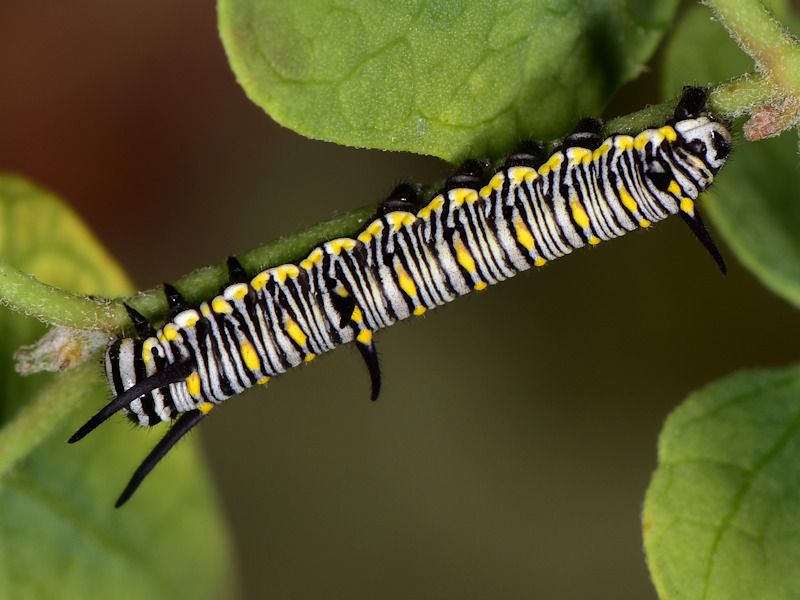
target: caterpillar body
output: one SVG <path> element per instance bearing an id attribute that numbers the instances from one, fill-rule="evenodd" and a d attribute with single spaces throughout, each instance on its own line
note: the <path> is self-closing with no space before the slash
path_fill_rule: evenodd
<path id="1" fill-rule="evenodd" d="M 316 248 L 300 263 L 272 267 L 249 278 L 236 259 L 229 259 L 230 282 L 219 295 L 197 307 L 188 305 L 174 287 L 165 285 L 171 320 L 157 331 L 138 312 L 128 309 L 138 335 L 115 340 L 106 352 L 105 367 L 114 398 L 68 440 L 75 443 L 120 409 L 142 427 L 168 421 L 176 421 L 140 466 L 117 501 L 117 507 L 126 502 L 152 468 L 183 435 L 226 399 L 342 344 L 355 342 L 371 374 L 372 399 L 377 399 L 382 382 L 372 333 L 395 322 L 444 304 L 471 291 L 479 290 L 588 245 L 594 245 L 679 213 L 725 272 L 724 263 L 697 211 L 695 200 L 712 182 L 732 148 L 728 127 L 707 112 L 705 90 L 687 87 L 672 119 L 662 127 L 646 130 L 635 136 L 614 135 L 602 140 L 599 122 L 585 119 L 556 152 L 544 160 L 529 151 L 514 155 L 484 183 L 472 167 L 451 177 L 443 190 L 421 209 L 415 204 L 413 187 L 402 186 L 378 209 L 378 215 L 357 237 L 331 240 Z"/>

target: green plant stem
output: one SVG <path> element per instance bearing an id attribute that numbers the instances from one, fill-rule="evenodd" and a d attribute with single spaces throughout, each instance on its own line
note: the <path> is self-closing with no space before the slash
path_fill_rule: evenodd
<path id="1" fill-rule="evenodd" d="M 4 304 L 29 316 L 35 317 L 49 324 L 70 326 L 75 328 L 113 330 L 117 329 L 125 316 L 125 311 L 121 304 L 103 299 L 95 299 L 71 293 L 44 283 L 34 277 L 15 268 L 0 258 L 0 297 Z"/>
<path id="2" fill-rule="evenodd" d="M 758 69 L 784 91 L 791 91 L 795 96 L 800 88 L 800 46 L 797 39 L 788 32 L 758 0 L 705 0 L 705 4 L 711 8 L 717 18 L 740 45 L 754 60 Z"/>
<path id="3" fill-rule="evenodd" d="M 4 479 L 5 474 L 20 460 L 26 456 L 60 424 L 64 418 L 79 406 L 86 397 L 87 386 L 98 383 L 97 366 L 93 361 L 87 361 L 51 381 L 47 385 L 41 388 L 31 401 L 22 407 L 7 424 L 0 428 L 0 482 Z"/>

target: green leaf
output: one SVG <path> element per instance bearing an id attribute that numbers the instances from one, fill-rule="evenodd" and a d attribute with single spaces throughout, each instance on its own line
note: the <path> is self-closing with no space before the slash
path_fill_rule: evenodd
<path id="1" fill-rule="evenodd" d="M 730 161 L 722 171 L 706 201 L 713 223 L 739 260 L 773 291 L 796 305 L 800 306 L 800 207 L 797 201 L 797 191 L 800 187 L 796 134 L 784 133 L 780 138 L 749 143 L 738 139 Z M 710 13 L 706 8 L 698 6 L 689 12 L 668 47 L 665 74 L 665 89 L 672 93 L 686 82 L 719 81 L 738 74 L 752 66 L 752 62 L 727 35 L 720 25 L 710 20 Z M 786 22 L 794 31 L 800 31 L 800 23 L 795 15 Z"/>
<path id="2" fill-rule="evenodd" d="M 748 372 L 727 377 L 690 396 L 669 418 L 659 440 L 659 465 L 650 486 L 644 508 L 645 547 L 652 576 L 661 598 L 721 600 L 764 598 L 775 600 L 800 598 L 800 460 L 800 366 L 785 369 Z"/>
<path id="3" fill-rule="evenodd" d="M 438 156 L 454 162 L 467 155 L 496 156 L 530 135 L 547 140 L 563 134 L 579 115 L 597 114 L 620 84 L 639 74 L 674 14 L 675 0 L 599 0 L 592 2 L 573 0 L 503 0 L 499 1 L 449 0 L 386 2 L 374 0 L 298 0 L 290 3 L 267 0 L 218 0 L 219 28 L 232 68 L 249 97 L 282 124 L 308 136 L 350 145 L 409 151 Z"/>
<path id="4" fill-rule="evenodd" d="M 112 504 L 133 471 L 161 434 L 135 429 L 121 419 L 112 419 L 79 444 L 67 446 L 66 437 L 110 398 L 99 362 L 93 359 L 62 375 L 40 374 L 24 378 L 14 372 L 12 355 L 20 345 L 31 343 L 44 332 L 44 324 L 2 308 L 0 314 L 0 383 L 2 387 L 0 452 L 0 598 L 217 598 L 227 572 L 228 540 L 195 443 L 181 443 L 155 471 L 129 504 L 117 511 Z M 75 215 L 54 196 L 19 177 L 0 175 L 0 249 L 3 259 L 53 285 L 85 293 L 112 295 L 128 293 L 131 287 L 124 274 Z"/>

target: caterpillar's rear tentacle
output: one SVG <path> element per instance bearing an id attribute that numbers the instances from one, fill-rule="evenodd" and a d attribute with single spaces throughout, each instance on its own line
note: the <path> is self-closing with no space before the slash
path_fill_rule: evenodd
<path id="1" fill-rule="evenodd" d="M 165 435 L 157 444 L 136 470 L 116 502 L 114 507 L 118 508 L 127 502 L 145 478 L 156 465 L 183 436 L 205 417 L 207 413 L 197 410 L 185 413 L 173 424 Z"/>
<path id="2" fill-rule="evenodd" d="M 162 370 L 147 378 L 140 381 L 130 388 L 121 393 L 97 413 L 69 438 L 68 443 L 75 443 L 84 437 L 114 414 L 140 397 L 153 391 L 184 380 L 193 372 L 194 367 L 189 361 L 183 361 L 170 364 Z"/>

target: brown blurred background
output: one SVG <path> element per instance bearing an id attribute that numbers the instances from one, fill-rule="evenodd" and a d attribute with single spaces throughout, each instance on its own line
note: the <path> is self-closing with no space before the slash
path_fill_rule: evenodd
<path id="1" fill-rule="evenodd" d="M 649 477 L 655 466 L 657 434 L 666 415 L 691 391 L 720 376 L 748 366 L 784 365 L 796 359 L 796 311 L 764 290 L 725 250 L 731 273 L 725 279 L 679 219 L 584 252 L 378 335 L 385 380 L 381 401 L 370 404 L 368 378 L 356 352 L 345 348 L 230 402 L 203 425 L 201 434 L 236 541 L 244 598 L 416 598 L 654 598 L 641 549 L 639 512 Z M 0 9 L 0 170 L 20 172 L 61 195 L 77 210 L 143 289 L 311 224 L 382 198 L 401 180 L 427 182 L 448 173 L 446 165 L 434 159 L 346 148 L 303 138 L 282 128 L 246 99 L 229 69 L 217 33 L 212 2 L 136 0 L 6 3 Z M 630 107 L 657 99 L 653 89 Z"/>

